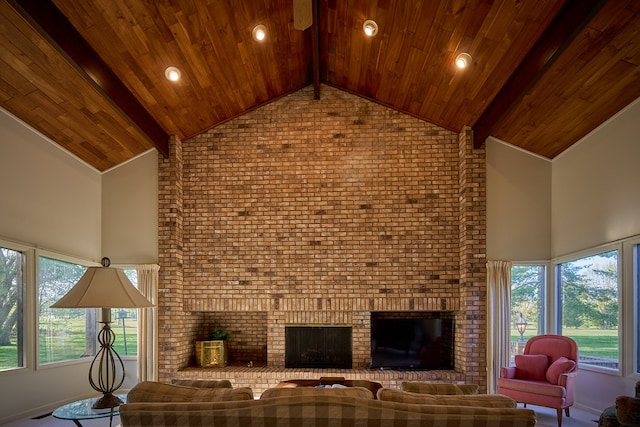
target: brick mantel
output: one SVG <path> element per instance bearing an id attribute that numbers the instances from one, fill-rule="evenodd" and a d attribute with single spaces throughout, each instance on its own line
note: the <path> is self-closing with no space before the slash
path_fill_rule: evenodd
<path id="1" fill-rule="evenodd" d="M 184 368 L 192 364 L 193 340 L 204 339 L 214 325 L 230 329 L 235 336 L 229 347 L 239 366 L 249 360 L 272 369 L 283 367 L 285 323 L 353 324 L 354 368 L 366 369 L 369 362 L 369 318 L 371 311 L 453 311 L 456 324 L 456 375 L 485 387 L 485 376 L 485 218 L 485 173 L 484 150 L 473 150 L 470 130 L 457 134 L 330 87 L 322 86 L 321 100 L 313 100 L 312 87 L 301 90 L 186 141 L 172 139 L 170 159 L 160 159 L 160 297 L 160 380 L 184 375 Z"/>

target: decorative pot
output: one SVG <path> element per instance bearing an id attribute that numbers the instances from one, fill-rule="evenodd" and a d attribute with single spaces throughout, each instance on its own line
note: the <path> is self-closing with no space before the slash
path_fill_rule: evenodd
<path id="1" fill-rule="evenodd" d="M 227 341 L 223 340 L 211 340 L 209 341 L 196 341 L 195 345 L 196 353 L 196 362 L 199 367 L 223 367 L 227 366 L 228 356 L 227 345 Z"/>

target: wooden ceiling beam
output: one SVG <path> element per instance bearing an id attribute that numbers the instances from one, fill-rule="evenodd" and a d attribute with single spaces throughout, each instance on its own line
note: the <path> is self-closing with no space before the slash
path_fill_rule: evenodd
<path id="1" fill-rule="evenodd" d="M 14 9 L 23 17 L 46 39 L 84 76 L 87 81 L 104 95 L 115 106 L 126 115 L 129 119 L 151 142 L 162 155 L 167 157 L 169 153 L 168 141 L 170 137 L 132 94 L 121 81 L 104 63 L 98 55 L 50 0 L 44 0 L 35 2 L 30 0 L 9 0 Z"/>
<path id="2" fill-rule="evenodd" d="M 486 140 L 527 92 L 543 75 L 607 1 L 603 0 L 568 0 L 564 5 L 541 37 L 523 60 L 473 126 L 474 134 L 474 148 L 480 148 Z"/>
<path id="3" fill-rule="evenodd" d="M 320 26 L 318 21 L 319 17 L 318 9 L 319 5 L 317 0 L 312 0 L 312 9 L 313 19 L 311 28 L 312 34 L 311 33 L 312 41 L 312 59 L 314 94 L 314 100 L 320 100 L 320 59 L 319 36 Z"/>

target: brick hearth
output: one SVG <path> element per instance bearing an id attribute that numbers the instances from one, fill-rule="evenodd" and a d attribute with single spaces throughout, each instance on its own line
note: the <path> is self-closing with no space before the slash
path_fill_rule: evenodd
<path id="1" fill-rule="evenodd" d="M 178 377 L 201 378 L 227 378 L 258 390 L 288 378 L 316 378 L 320 376 L 342 376 L 353 379 L 378 379 L 388 387 L 399 381 L 425 379 L 486 384 L 485 371 L 485 171 L 484 150 L 473 150 L 471 132 L 465 129 L 460 135 L 330 87 L 322 86 L 321 100 L 313 100 L 313 88 L 306 88 L 185 141 L 172 138 L 169 158 L 159 160 L 159 218 L 160 286 L 159 303 L 160 381 Z M 455 371 L 399 372 L 369 370 L 370 316 L 371 311 L 454 311 L 456 332 Z M 350 325 L 353 329 L 353 370 L 288 370 L 284 368 L 284 326 L 290 324 Z M 194 340 L 206 339 L 212 327 L 226 327 L 234 335 L 229 347 L 233 366 L 217 370 L 193 368 Z"/>
<path id="2" fill-rule="evenodd" d="M 191 379 L 195 378 L 204 379 L 229 379 L 235 387 L 250 387 L 257 399 L 264 390 L 273 387 L 284 380 L 293 379 L 318 379 L 322 377 L 340 377 L 352 380 L 368 380 L 381 383 L 384 387 L 399 388 L 402 381 L 426 381 L 456 383 L 464 383 L 469 381 L 464 373 L 449 371 L 403 371 L 360 369 L 286 369 L 262 366 L 246 367 L 233 366 L 224 368 L 209 368 L 205 369 L 192 367 L 179 370 L 173 378 Z"/>

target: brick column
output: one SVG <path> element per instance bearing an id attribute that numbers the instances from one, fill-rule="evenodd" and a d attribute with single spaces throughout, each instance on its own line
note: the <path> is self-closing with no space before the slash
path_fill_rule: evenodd
<path id="1" fill-rule="evenodd" d="M 185 337 L 193 332 L 185 330 L 186 323 L 183 308 L 183 205 L 182 142 L 175 136 L 169 140 L 170 153 L 168 159 L 160 155 L 158 168 L 159 174 L 158 186 L 159 204 L 159 262 L 160 266 L 159 277 L 158 312 L 159 334 L 159 381 L 167 381 L 173 375 L 178 367 L 187 365 L 191 347 L 185 343 Z"/>
<path id="2" fill-rule="evenodd" d="M 465 127 L 459 136 L 460 239 L 460 324 L 465 331 L 459 339 L 463 340 L 456 350 L 464 352 L 461 356 L 463 362 L 461 367 L 467 375 L 467 383 L 479 383 L 481 390 L 486 391 L 486 225 L 486 174 L 485 149 L 473 149 L 473 134 L 471 128 Z"/>

